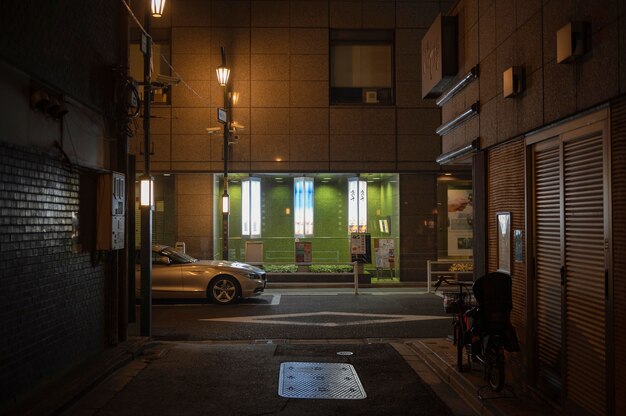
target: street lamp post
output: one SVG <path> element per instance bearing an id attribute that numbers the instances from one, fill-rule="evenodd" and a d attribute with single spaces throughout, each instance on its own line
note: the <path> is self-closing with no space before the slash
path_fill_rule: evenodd
<path id="1" fill-rule="evenodd" d="M 224 89 L 224 97 L 223 99 L 226 116 L 224 123 L 223 148 L 224 166 L 224 177 L 222 201 L 222 260 L 228 260 L 229 242 L 229 215 L 230 207 L 228 191 L 228 172 L 229 150 L 229 144 L 228 140 L 230 127 L 231 118 L 227 85 L 230 73 L 230 69 L 226 67 L 226 57 L 224 47 L 221 47 L 221 53 L 222 63 L 216 70 L 218 82 Z"/>
<path id="2" fill-rule="evenodd" d="M 150 162 L 150 115 L 151 93 L 151 62 L 152 56 L 151 17 L 162 17 L 165 0 L 151 0 L 151 8 L 145 7 L 144 19 L 146 44 L 144 54 L 144 94 L 143 98 L 144 104 L 143 126 L 144 132 L 143 148 L 144 158 L 144 173 L 142 179 L 141 194 L 141 246 L 140 250 L 141 268 L 141 300 L 140 323 L 140 336 L 151 337 L 152 321 L 152 252 L 151 248 L 152 242 L 152 227 L 153 191 Z"/>

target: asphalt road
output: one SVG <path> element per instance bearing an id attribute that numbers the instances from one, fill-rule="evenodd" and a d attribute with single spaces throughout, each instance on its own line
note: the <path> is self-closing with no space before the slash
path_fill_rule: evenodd
<path id="1" fill-rule="evenodd" d="M 396 290 L 362 289 L 357 296 L 350 290 L 318 290 L 314 289 L 292 290 L 280 289 L 267 291 L 260 297 L 244 299 L 233 305 L 215 305 L 202 301 L 154 300 L 152 335 L 155 340 L 182 341 L 214 340 L 339 339 L 440 338 L 451 334 L 451 316 L 443 313 L 441 297 L 412 289 Z M 139 332 L 136 323 L 130 331 Z"/>
<path id="2" fill-rule="evenodd" d="M 251 416 L 270 415 L 298 416 L 341 415 L 395 415 L 450 416 L 454 414 L 413 369 L 391 344 L 383 343 L 374 344 L 296 345 L 216 344 L 170 342 L 152 345 L 153 356 L 148 355 L 135 361 L 108 379 L 63 415 L 66 416 L 111 416 L 130 415 L 134 416 L 215 415 Z M 296 380 L 288 382 L 294 388 L 293 393 L 303 393 L 303 397 L 293 397 L 291 392 L 285 396 L 285 377 L 280 376 L 283 367 L 298 364 L 313 367 L 331 364 L 341 367 L 351 365 L 354 371 L 347 377 L 327 378 L 306 372 L 296 375 Z M 357 398 L 345 398 L 345 378 L 358 378 L 363 393 Z M 455 413 L 463 416 L 474 414 L 461 404 L 462 413 Z M 335 398 L 318 398 L 320 394 L 336 394 Z M 353 355 L 345 356 L 336 352 L 349 351 Z"/>
<path id="3" fill-rule="evenodd" d="M 444 315 L 441 297 L 413 289 L 387 290 L 376 289 L 362 290 L 358 296 L 349 290 L 280 290 L 267 291 L 265 295 L 226 306 L 215 305 L 200 301 L 155 301 L 153 309 L 152 341 L 143 354 L 108 378 L 63 414 L 68 416 L 147 415 L 383 415 L 466 416 L 476 414 L 448 386 L 441 382 L 422 358 L 417 356 L 412 346 L 415 338 L 442 338 L 451 332 L 450 315 Z M 327 367 L 334 367 L 339 374 L 325 373 Z M 136 324 L 129 329 L 139 332 Z"/>

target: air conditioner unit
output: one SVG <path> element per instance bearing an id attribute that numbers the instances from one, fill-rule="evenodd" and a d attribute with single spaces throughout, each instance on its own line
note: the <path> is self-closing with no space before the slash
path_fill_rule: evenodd
<path id="1" fill-rule="evenodd" d="M 377 103 L 379 102 L 378 98 L 378 94 L 376 90 L 366 90 L 365 93 L 365 103 Z"/>

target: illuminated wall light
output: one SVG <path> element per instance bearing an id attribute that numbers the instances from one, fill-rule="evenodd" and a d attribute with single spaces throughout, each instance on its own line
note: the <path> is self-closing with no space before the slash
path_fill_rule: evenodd
<path id="1" fill-rule="evenodd" d="M 152 177 L 143 177 L 140 181 L 140 205 L 143 207 L 148 207 L 154 208 L 154 181 Z"/>
<path id="2" fill-rule="evenodd" d="M 257 238 L 261 236 L 261 178 L 251 177 L 246 180 L 242 180 L 242 235 L 251 237 L 252 238 Z"/>
<path id="3" fill-rule="evenodd" d="M 224 190 L 224 192 L 222 196 L 222 213 L 225 214 L 229 214 L 230 209 L 230 205 L 229 196 L 226 190 Z"/>
<path id="4" fill-rule="evenodd" d="M 363 233 L 367 232 L 367 182 L 357 177 L 350 177 L 348 180 L 348 224 L 350 233 Z"/>
<path id="5" fill-rule="evenodd" d="M 296 177 L 294 180 L 294 233 L 296 237 L 306 237 L 313 236 L 314 216 L 314 183 L 313 178 L 305 177 Z"/>

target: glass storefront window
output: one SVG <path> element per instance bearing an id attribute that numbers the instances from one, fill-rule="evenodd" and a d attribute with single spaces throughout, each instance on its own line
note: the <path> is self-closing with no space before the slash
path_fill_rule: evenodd
<path id="1" fill-rule="evenodd" d="M 440 227 L 438 233 L 438 259 L 472 258 L 473 252 L 473 192 L 470 174 L 456 173 L 438 177 L 438 195 L 439 217 L 443 222 L 444 227 Z"/>

